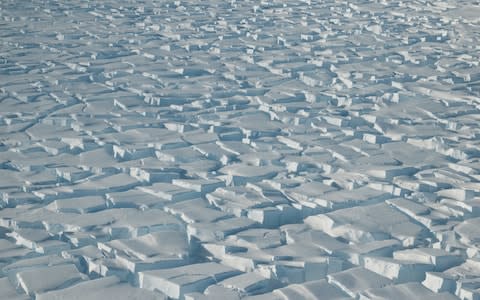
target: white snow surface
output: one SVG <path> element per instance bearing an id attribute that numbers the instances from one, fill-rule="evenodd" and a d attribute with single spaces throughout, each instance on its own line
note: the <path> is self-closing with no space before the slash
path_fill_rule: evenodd
<path id="1" fill-rule="evenodd" d="M 144 0 L 68 1 L 60 0 L 1 0 L 0 9 L 0 299 L 480 299 L 480 2 L 471 0 L 377 0 L 274 1 L 231 0 L 186 1 Z"/>

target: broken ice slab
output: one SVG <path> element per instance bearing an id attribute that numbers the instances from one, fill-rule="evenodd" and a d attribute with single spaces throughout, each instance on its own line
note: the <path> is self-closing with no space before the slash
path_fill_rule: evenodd
<path id="1" fill-rule="evenodd" d="M 139 287 L 149 290 L 157 290 L 174 299 L 181 299 L 186 293 L 197 292 L 201 292 L 211 285 L 217 282 L 236 275 L 240 274 L 240 272 L 232 268 L 213 262 L 208 262 L 162 270 L 155 270 L 140 272 L 138 274 Z"/>
<path id="2" fill-rule="evenodd" d="M 271 251 L 274 255 L 274 263 L 265 267 L 265 264 L 260 265 L 259 269 L 270 268 L 271 273 L 265 273 L 274 278 L 277 278 L 283 282 L 288 283 L 298 283 L 323 279 L 329 274 L 338 272 L 344 270 L 344 261 L 341 259 L 333 257 L 319 256 L 313 247 L 309 248 L 308 244 L 300 244 L 292 246 L 285 246 L 281 248 L 289 247 L 294 249 L 278 249 L 281 251 Z M 295 256 L 293 252 L 297 252 L 300 253 L 305 248 L 305 254 Z"/>
<path id="3" fill-rule="evenodd" d="M 472 300 L 476 299 L 480 297 L 480 280 L 476 279 L 478 280 L 470 280 L 462 282 L 460 288 L 459 286 L 458 290 L 457 294 L 459 298 L 464 299 Z"/>
<path id="4" fill-rule="evenodd" d="M 174 149 L 156 150 L 155 153 L 155 158 L 159 161 L 163 163 L 168 163 L 172 164 L 181 165 L 188 163 L 194 162 L 203 158 L 208 157 L 206 158 L 217 160 L 217 157 L 211 157 L 198 152 L 194 146 Z M 164 179 L 159 181 L 165 181 Z"/>
<path id="5" fill-rule="evenodd" d="M 362 139 L 363 137 L 363 141 L 364 141 L 371 144 L 375 144 L 379 145 L 387 143 L 391 141 L 392 140 L 388 137 L 381 135 L 378 134 L 364 133 Z"/>
<path id="6" fill-rule="evenodd" d="M 217 179 L 173 179 L 172 184 L 188 189 L 193 190 L 202 194 L 213 192 L 216 188 L 225 186 L 225 182 L 222 181 Z"/>
<path id="7" fill-rule="evenodd" d="M 453 267 L 444 271 L 444 274 L 451 276 L 453 276 L 456 278 L 462 279 L 464 278 L 468 279 L 477 278 L 480 271 L 480 260 L 477 258 L 471 258 L 466 260 L 463 264 Z"/>
<path id="8" fill-rule="evenodd" d="M 180 177 L 180 172 L 176 172 L 175 170 L 166 170 L 151 168 L 142 168 L 132 167 L 129 172 L 130 176 L 142 181 L 150 183 L 161 182 L 170 182 L 174 179 Z M 148 161 L 143 163 L 148 166 Z"/>
<path id="9" fill-rule="evenodd" d="M 111 174 L 119 171 L 115 167 L 118 162 L 114 158 L 105 148 L 96 149 L 89 151 L 83 152 L 78 155 L 78 159 L 80 160 L 79 165 L 82 169 L 85 169 L 97 174 L 106 174 L 104 173 Z"/>
<path id="10" fill-rule="evenodd" d="M 108 206 L 119 208 L 146 208 L 144 207 L 153 208 L 163 208 L 166 204 L 171 202 L 141 190 L 137 187 L 138 188 L 131 189 L 127 191 L 119 192 L 115 192 L 106 194 L 106 198 L 108 202 Z"/>
<path id="11" fill-rule="evenodd" d="M 166 122 L 162 124 L 169 130 L 181 133 L 184 133 L 194 129 L 194 127 L 190 126 L 190 125 L 178 122 Z"/>
<path id="12" fill-rule="evenodd" d="M 333 165 L 334 157 L 329 153 L 320 151 L 316 152 L 313 148 L 309 148 L 310 152 L 300 156 L 296 154 L 287 154 L 282 157 L 281 163 L 285 165 L 289 173 L 296 173 L 294 174 L 303 173 L 315 172 L 330 173 L 334 169 Z"/>
<path id="13" fill-rule="evenodd" d="M 188 143 L 184 141 L 179 133 L 167 130 L 168 129 L 151 127 L 149 128 L 135 129 L 129 130 L 123 133 L 118 133 L 113 136 L 118 137 L 116 140 L 119 145 L 125 144 L 142 145 L 144 144 L 147 148 L 144 149 L 147 149 L 151 147 L 159 150 L 163 150 L 180 148 L 188 146 Z"/>
<path id="14" fill-rule="evenodd" d="M 303 140 L 295 137 L 293 137 L 277 136 L 278 141 L 284 144 L 293 149 L 301 151 L 305 149 L 304 148 L 308 145 L 304 145 Z"/>
<path id="15" fill-rule="evenodd" d="M 351 297 L 339 288 L 329 283 L 325 280 L 319 280 L 315 281 L 311 281 L 300 284 L 292 284 L 280 289 L 275 290 L 264 299 L 282 299 L 286 300 L 305 299 L 318 299 L 322 300 L 325 299 L 338 300 L 342 300 L 351 299 Z M 257 300 L 255 299 L 261 300 L 263 296 L 258 296 L 258 298 L 254 297 L 246 299 Z"/>
<path id="16" fill-rule="evenodd" d="M 427 274 L 429 281 L 426 280 L 422 283 L 427 287 L 433 290 L 441 289 L 442 290 L 446 289 L 453 292 L 454 291 L 457 296 L 462 299 L 476 299 L 480 287 L 480 283 L 478 276 L 480 265 L 478 258 L 472 258 L 474 259 L 469 259 L 464 263 L 458 266 L 451 268 L 440 274 L 437 273 L 433 274 Z"/>
<path id="17" fill-rule="evenodd" d="M 457 285 L 458 276 L 456 276 L 440 272 L 426 272 L 426 275 L 425 279 L 422 283 L 425 287 L 436 293 L 445 292 L 454 293 L 456 289 Z"/>
<path id="18" fill-rule="evenodd" d="M 87 170 L 84 170 L 80 168 L 67 166 L 62 166 L 64 167 L 56 167 L 55 169 L 57 176 L 58 176 L 70 182 L 75 182 L 88 177 L 94 174 Z"/>
<path id="19" fill-rule="evenodd" d="M 71 247 L 68 243 L 58 240 L 50 239 L 52 240 L 47 240 L 40 242 L 36 244 L 35 251 L 42 254 L 57 253 L 61 253 L 62 251 L 70 249 Z"/>
<path id="20" fill-rule="evenodd" d="M 85 299 L 98 300 L 107 299 L 126 300 L 133 299 L 158 300 L 167 299 L 166 295 L 156 291 L 150 291 L 134 287 L 127 283 L 121 282 L 119 278 L 115 276 L 110 276 L 102 278 L 81 282 L 66 288 L 59 289 L 37 294 L 35 299 L 40 300 L 56 300 L 69 299 L 76 300 Z"/>
<path id="21" fill-rule="evenodd" d="M 9 262 L 9 263 L 2 267 L 2 272 L 7 275 L 12 282 L 16 281 L 16 276 L 19 272 L 27 270 L 38 269 L 59 265 L 74 264 L 78 267 L 79 266 L 77 258 L 64 258 L 57 254 L 52 254 L 39 256 L 37 255 L 27 255 L 26 257 L 18 258 Z"/>
<path id="22" fill-rule="evenodd" d="M 76 138 L 77 136 L 73 130 L 69 128 L 64 128 L 39 122 L 34 124 L 30 127 L 26 129 L 27 133 L 31 136 L 33 140 L 50 140 L 59 139 L 58 137 L 63 140 L 67 140 L 71 138 L 71 137 Z M 80 144 L 83 139 L 79 138 Z"/>
<path id="23" fill-rule="evenodd" d="M 316 203 L 316 200 L 328 193 L 339 190 L 337 188 L 330 186 L 324 184 L 318 181 L 312 181 L 308 182 L 302 183 L 301 184 L 293 188 L 286 190 L 285 193 L 292 198 L 297 201 L 301 202 L 309 202 Z"/>
<path id="24" fill-rule="evenodd" d="M 284 224 L 295 223 L 301 220 L 302 214 L 300 210 L 289 205 L 285 204 L 281 204 L 273 207 L 248 208 L 247 212 L 247 217 L 261 224 L 266 228 L 276 228 Z"/>
<path id="25" fill-rule="evenodd" d="M 384 166 L 375 166 L 374 168 L 367 170 L 367 174 L 368 174 L 374 177 L 387 180 L 392 180 L 394 177 L 399 176 L 410 176 L 418 172 L 418 169 L 414 167 L 402 166 L 390 166 L 386 165 Z"/>
<path id="26" fill-rule="evenodd" d="M 261 251 L 252 250 L 248 250 L 244 248 L 236 246 L 230 246 L 224 247 L 225 245 L 210 244 L 206 244 L 205 247 L 208 253 L 212 253 L 214 258 L 220 260 L 222 264 L 244 272 L 251 272 L 255 270 L 259 266 L 263 264 L 267 264 L 271 262 L 272 256 L 264 253 Z M 268 272 L 264 277 L 274 278 L 269 274 L 272 272 Z"/>
<path id="27" fill-rule="evenodd" d="M 101 226 L 101 232 L 109 235 L 112 239 L 134 237 L 143 235 L 152 232 L 168 229 L 180 230 L 184 227 L 183 223 L 174 217 L 159 209 L 140 210 L 133 208 L 113 208 L 97 212 L 80 215 L 65 214 L 59 215 L 58 213 L 51 216 L 52 218 L 45 221 L 47 225 L 58 229 L 62 228 L 71 231 L 79 231 L 91 228 L 95 228 L 95 226 Z"/>
<path id="28" fill-rule="evenodd" d="M 21 271 L 16 274 L 16 282 L 27 295 L 34 297 L 39 293 L 45 292 L 70 286 L 80 281 L 87 280 L 87 276 L 79 272 L 74 264 L 64 264 L 60 265 L 46 267 L 42 267 Z"/>
<path id="29" fill-rule="evenodd" d="M 257 155 L 262 156 L 262 153 L 266 155 L 269 153 L 262 152 L 256 152 L 252 146 L 248 144 L 244 143 L 240 141 L 228 141 L 222 140 L 224 141 L 216 141 L 215 143 L 221 148 L 226 151 L 230 152 L 235 155 L 241 160 L 244 160 L 241 158 L 247 155 Z M 269 152 L 272 156 L 270 157 L 275 157 L 278 156 L 274 153 Z"/>
<path id="30" fill-rule="evenodd" d="M 246 138 L 254 139 L 259 137 L 270 136 L 277 136 L 284 125 L 280 122 L 271 121 L 270 117 L 267 113 L 257 111 L 253 113 L 240 115 L 241 116 L 237 118 L 233 121 L 238 122 L 238 126 L 243 132 Z"/>
<path id="31" fill-rule="evenodd" d="M 417 178 L 409 176 L 400 176 L 393 179 L 393 183 L 397 185 L 403 189 L 419 192 L 427 192 L 432 193 L 437 191 L 441 188 L 436 183 L 431 181 L 425 180 L 418 180 Z"/>
<path id="32" fill-rule="evenodd" d="M 119 265 L 124 267 L 133 273 L 146 270 L 176 267 L 189 263 L 190 251 L 187 234 L 180 231 L 170 230 L 165 230 L 148 234 L 132 239 L 120 239 L 102 243 L 98 243 L 99 249 L 115 255 L 115 260 L 117 260 Z"/>
<path id="33" fill-rule="evenodd" d="M 356 265 L 362 265 L 363 261 L 366 256 L 378 256 L 391 257 L 394 251 L 402 248 L 402 244 L 398 240 L 394 239 L 385 240 L 369 242 L 360 244 L 352 245 L 348 248 L 339 250 L 339 256 Z"/>
<path id="34" fill-rule="evenodd" d="M 118 161 L 122 161 L 135 160 L 154 156 L 154 148 L 144 145 L 113 145 L 111 150 L 114 158 Z"/>
<path id="35" fill-rule="evenodd" d="M 100 243 L 96 246 L 90 245 L 75 249 L 63 252 L 62 254 L 65 258 L 72 259 L 79 261 L 78 268 L 84 273 L 88 274 L 91 278 L 106 277 L 114 275 L 124 281 L 128 279 L 131 275 L 130 271 L 126 269 L 125 264 L 121 264 L 118 260 L 115 259 L 115 256 L 100 248 Z"/>
<path id="36" fill-rule="evenodd" d="M 396 160 L 404 164 L 408 164 L 412 166 L 429 165 L 442 165 L 448 163 L 449 161 L 446 156 L 440 154 L 432 151 L 423 149 L 402 141 L 397 142 L 387 143 L 382 145 L 382 150 L 391 157 Z M 415 156 L 410 154 L 415 153 Z"/>
<path id="37" fill-rule="evenodd" d="M 260 181 L 266 179 L 270 179 L 276 176 L 282 169 L 278 167 L 270 165 L 271 166 L 255 166 L 237 163 L 236 163 L 223 167 L 218 171 L 227 175 L 227 185 L 243 185 L 249 182 L 255 182 Z"/>
<path id="38" fill-rule="evenodd" d="M 434 226 L 447 223 L 448 216 L 432 208 L 422 204 L 415 201 L 410 200 L 402 198 L 387 199 L 386 202 L 407 215 L 418 222 L 431 229 Z"/>
<path id="39" fill-rule="evenodd" d="M 2 277 L 4 278 L 0 278 L 0 298 L 2 299 L 17 300 L 27 300 L 31 298 L 26 295 L 22 295 L 18 293 L 17 292 L 14 285 L 13 285 L 7 277 Z"/>
<path id="40" fill-rule="evenodd" d="M 123 238 L 134 237 L 164 229 L 179 229 L 184 228 L 184 224 L 172 216 L 159 209 L 140 210 L 133 208 L 114 208 L 101 211 L 85 214 L 54 213 L 46 210 L 40 209 L 24 215 L 22 217 L 16 218 L 17 222 L 27 222 L 31 224 L 38 222 L 37 218 L 42 218 L 41 224 L 50 231 L 57 232 L 67 231 L 68 232 L 76 232 L 94 229 L 97 226 L 101 227 L 101 232 L 108 235 L 112 238 Z"/>
<path id="41" fill-rule="evenodd" d="M 96 238 L 99 237 L 100 238 L 105 237 L 105 234 L 98 234 L 98 231 L 95 235 L 90 232 L 64 232 L 60 234 L 62 239 L 63 240 L 68 243 L 75 248 L 80 247 L 82 247 L 90 244 L 95 243 Z"/>
<path id="42" fill-rule="evenodd" d="M 239 144 L 241 144 L 242 139 L 244 135 L 243 135 L 242 131 L 238 128 L 232 128 L 231 130 L 227 130 L 219 132 L 218 133 L 219 142 L 218 140 L 217 143 L 235 142 Z M 228 151 L 228 147 L 223 147 L 224 149 Z M 237 151 L 233 151 L 233 153 L 240 153 Z M 242 148 L 241 146 L 239 150 Z"/>
<path id="43" fill-rule="evenodd" d="M 337 258 L 322 256 L 326 254 L 318 248 L 305 243 L 299 243 L 294 245 L 286 245 L 275 248 L 268 248 L 260 250 L 252 249 L 245 250 L 243 249 L 227 249 L 228 253 L 223 254 L 222 250 L 214 249 L 209 244 L 209 247 L 216 257 L 220 258 L 223 264 L 227 265 L 245 272 L 250 272 L 257 269 L 263 276 L 274 279 L 278 279 L 284 282 L 296 283 L 325 278 L 326 274 L 341 271 L 343 267 L 343 261 Z"/>
<path id="44" fill-rule="evenodd" d="M 223 219 L 215 222 L 207 223 L 195 223 L 187 225 L 187 233 L 191 236 L 195 237 L 203 242 L 207 242 L 225 239 L 228 236 L 247 229 L 259 227 L 259 223 L 245 217 L 234 217 L 232 218 Z"/>
<path id="45" fill-rule="evenodd" d="M 30 249 L 35 249 L 38 242 L 42 242 L 53 237 L 46 230 L 40 229 L 24 228 L 22 229 L 15 229 L 15 231 L 7 233 L 6 235 L 14 239 L 17 245 L 21 245 Z"/>
<path id="46" fill-rule="evenodd" d="M 254 228 L 239 232 L 227 238 L 226 242 L 230 244 L 253 249 L 261 249 L 272 248 L 280 246 L 284 244 L 283 237 L 281 233 L 278 229 L 272 229 L 272 230 L 260 228 Z"/>
<path id="47" fill-rule="evenodd" d="M 82 181 L 76 184 L 65 186 L 51 187 L 33 191 L 33 194 L 43 200 L 48 201 L 64 198 L 83 197 L 81 196 L 101 195 L 110 192 L 115 192 L 128 190 L 133 188 L 142 184 L 140 181 L 124 173 L 119 173 L 112 175 L 101 175 L 89 178 L 89 180 Z"/>
<path id="48" fill-rule="evenodd" d="M 79 197 L 63 199 L 56 200 L 47 205 L 46 208 L 56 212 L 76 213 L 81 214 L 93 212 L 102 210 L 107 208 L 106 201 L 103 197 L 99 196 L 86 196 L 84 197 Z"/>
<path id="49" fill-rule="evenodd" d="M 184 228 L 183 223 L 172 216 L 158 209 L 151 209 L 144 211 L 128 208 L 123 209 L 119 208 L 120 209 L 111 209 L 112 213 L 107 213 L 103 216 L 100 214 L 96 216 L 92 216 L 92 220 L 98 218 L 105 220 L 109 220 L 107 225 L 105 226 L 105 230 L 110 234 L 112 238 L 119 238 L 136 237 L 141 235 L 166 229 L 172 229 L 179 230 Z M 85 218 L 83 222 L 87 221 Z"/>
<path id="50" fill-rule="evenodd" d="M 9 241 L 8 239 L 3 238 L 1 239 L 0 240 L 0 260 L 2 265 L 7 263 L 12 262 L 20 258 L 20 257 L 27 258 L 31 256 L 33 256 L 38 255 L 38 254 L 29 249 L 22 246 L 16 245 L 13 241 Z"/>
<path id="51" fill-rule="evenodd" d="M 410 200 L 403 198 L 395 198 L 391 199 L 388 199 L 386 202 L 391 205 L 395 207 L 404 213 L 412 217 L 425 215 L 429 213 L 430 213 L 431 209 L 428 207 L 422 204 L 415 201 Z"/>
<path id="52" fill-rule="evenodd" d="M 412 249 L 400 250 L 393 252 L 393 259 L 412 261 L 425 264 L 430 264 L 434 265 L 434 271 L 443 271 L 454 266 L 461 264 L 464 260 L 462 256 L 458 254 L 448 252 L 442 249 L 426 248 L 416 248 Z"/>
<path id="53" fill-rule="evenodd" d="M 139 190 L 143 191 L 156 196 L 162 199 L 174 202 L 182 201 L 201 197 L 201 193 L 191 189 L 180 187 L 180 186 L 168 183 L 158 182 L 160 183 L 155 183 L 151 186 L 139 187 Z"/>
<path id="54" fill-rule="evenodd" d="M 321 195 L 317 196 L 314 201 L 318 204 L 328 209 L 336 210 L 337 209 L 358 206 L 375 204 L 383 201 L 391 197 L 391 194 L 376 190 L 373 189 L 367 186 L 364 186 L 357 189 L 350 190 L 346 190 L 334 191 Z"/>
<path id="55" fill-rule="evenodd" d="M 70 249 L 70 245 L 66 243 L 55 238 L 55 237 L 44 230 L 38 229 L 25 228 L 23 229 L 18 229 L 6 235 L 11 237 L 15 240 L 17 244 L 22 245 L 39 253 L 45 254 L 52 253 L 60 253 L 61 251 Z"/>
<path id="56" fill-rule="evenodd" d="M 226 165 L 234 160 L 236 154 L 226 150 L 221 147 L 216 143 L 214 142 L 210 142 L 212 143 L 206 143 L 197 145 L 193 145 L 192 148 L 193 149 L 202 155 L 211 160 L 219 161 L 222 165 Z"/>
<path id="57" fill-rule="evenodd" d="M 427 229 L 413 222 L 405 215 L 385 203 L 380 203 L 375 205 L 365 206 L 361 206 L 337 210 L 326 214 L 311 216 L 305 219 L 305 223 L 309 225 L 314 229 L 321 230 L 334 237 L 341 237 L 356 243 L 369 242 L 377 240 L 385 240 L 393 237 L 399 239 L 405 246 L 410 245 L 414 245 L 429 235 Z"/>
<path id="58" fill-rule="evenodd" d="M 215 285 L 211 285 L 205 289 L 203 293 L 198 292 L 188 293 L 184 295 L 185 300 L 201 300 L 218 299 L 222 299 L 241 300 L 242 293 L 236 290 L 227 288 L 219 285 Z"/>
<path id="59" fill-rule="evenodd" d="M 396 283 L 401 283 L 417 281 L 421 281 L 425 279 L 425 273 L 434 270 L 434 265 L 430 264 L 420 263 L 415 261 L 401 260 L 385 257 L 380 257 L 368 256 L 363 259 L 363 266 L 367 269 L 392 280 Z"/>
<path id="60" fill-rule="evenodd" d="M 367 290 L 361 293 L 359 297 L 360 300 L 370 300 L 389 299 L 393 300 L 414 299 L 441 300 L 453 300 L 458 298 L 453 295 L 449 293 L 434 293 L 423 286 L 420 283 L 414 282 L 395 285 L 391 285 L 381 288 L 375 288 Z"/>
<path id="61" fill-rule="evenodd" d="M 281 227 L 281 230 L 285 237 L 284 236 L 286 244 L 302 243 L 306 243 L 311 244 L 319 248 L 330 255 L 338 255 L 339 251 L 342 252 L 350 249 L 350 245 L 346 243 L 340 241 L 330 236 L 322 231 L 313 230 L 304 224 L 289 224 Z"/>
<path id="62" fill-rule="evenodd" d="M 248 214 L 249 209 L 257 209 L 268 207 L 272 207 L 276 205 L 287 204 L 288 200 L 285 198 L 274 197 L 270 198 L 263 195 L 258 189 L 254 189 L 242 186 L 230 186 L 228 187 L 224 187 L 218 188 L 213 192 L 206 195 L 207 200 L 213 205 L 217 207 L 224 212 L 233 214 L 237 216 L 244 216 Z"/>
<path id="63" fill-rule="evenodd" d="M 282 176 L 278 176 L 271 179 L 266 179 L 261 181 L 261 183 L 264 183 L 268 185 L 277 190 L 281 191 L 285 189 L 290 189 L 295 187 L 301 184 L 302 180 L 298 178 L 286 178 Z"/>
<path id="64" fill-rule="evenodd" d="M 98 193 L 111 192 L 121 191 L 130 189 L 140 185 L 140 182 L 134 178 L 124 173 L 120 173 L 109 176 L 100 176 L 88 179 L 89 180 L 74 186 L 74 191 L 80 195 L 84 194 L 88 194 L 93 191 Z"/>
<path id="65" fill-rule="evenodd" d="M 479 228 L 480 224 L 480 217 L 476 217 L 478 218 L 474 218 L 466 220 L 457 225 L 454 229 L 455 232 L 460 235 L 460 239 L 459 240 L 467 245 L 471 245 L 480 242 L 480 232 Z"/>
<path id="66" fill-rule="evenodd" d="M 169 213 L 182 219 L 186 223 L 205 223 L 214 222 L 219 220 L 229 218 L 234 216 L 224 212 L 211 207 L 207 201 L 203 199 L 194 199 L 192 200 L 187 200 L 176 203 L 170 203 L 166 204 L 164 210 Z"/>
<path id="67" fill-rule="evenodd" d="M 140 160 L 141 167 L 130 167 L 129 175 L 141 181 L 149 183 L 162 182 L 171 182 L 173 179 L 180 178 L 181 174 L 185 173 L 183 169 L 178 168 L 168 167 L 167 166 L 163 167 L 157 167 L 151 166 L 151 160 Z M 167 161 L 165 164 L 169 164 Z"/>
<path id="68" fill-rule="evenodd" d="M 190 131 L 187 132 L 182 135 L 182 139 L 183 139 L 187 142 L 193 145 L 196 145 L 205 143 L 216 142 L 218 139 L 218 135 L 213 132 L 207 132 L 203 130 L 199 129 L 198 130 Z"/>
<path id="69" fill-rule="evenodd" d="M 281 190 L 279 190 L 273 187 L 269 184 L 264 181 L 260 181 L 262 182 L 248 183 L 246 184 L 246 188 L 253 190 L 257 192 L 264 197 L 270 199 L 271 201 L 280 205 L 289 203 L 288 199 Z"/>
<path id="70" fill-rule="evenodd" d="M 262 276 L 256 272 L 248 272 L 235 276 L 231 277 L 220 282 L 217 284 L 223 287 L 237 291 L 242 295 L 253 295 L 265 293 L 272 291 L 273 289 L 281 286 L 280 282 Z M 207 288 L 207 291 L 211 288 Z"/>
<path id="71" fill-rule="evenodd" d="M 478 217 L 480 214 L 480 198 L 475 198 L 467 202 L 444 198 L 439 201 L 438 205 L 437 210 L 441 212 L 447 211 L 458 216 L 460 216 L 466 219 L 474 217 Z M 446 215 L 450 215 L 450 213 L 445 213 Z"/>
<path id="72" fill-rule="evenodd" d="M 437 192 L 437 196 L 449 198 L 460 201 L 467 201 L 472 200 L 475 196 L 475 192 L 474 190 L 460 189 L 456 188 L 453 188 L 449 189 L 444 189 Z"/>
<path id="73" fill-rule="evenodd" d="M 24 205 L 29 204 L 41 202 L 41 199 L 29 192 L 20 191 L 16 188 L 9 189 L 3 189 L 0 198 L 0 207 L 4 208 L 9 207 L 11 208 Z"/>
<path id="74" fill-rule="evenodd" d="M 343 291 L 353 298 L 356 298 L 360 292 L 364 291 L 371 288 L 380 288 L 394 283 L 391 280 L 376 273 L 362 267 L 355 267 L 350 269 L 336 273 L 331 274 L 327 276 L 329 283 L 338 287 Z"/>

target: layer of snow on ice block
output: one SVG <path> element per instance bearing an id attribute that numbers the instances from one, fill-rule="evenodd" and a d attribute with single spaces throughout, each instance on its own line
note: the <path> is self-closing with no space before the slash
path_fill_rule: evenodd
<path id="1" fill-rule="evenodd" d="M 380 288 L 394 283 L 386 277 L 381 276 L 362 267 L 357 267 L 329 275 L 327 275 L 329 283 L 337 286 L 353 298 L 357 297 L 358 293 L 371 288 Z"/>
<path id="2" fill-rule="evenodd" d="M 390 299 L 394 300 L 409 299 L 428 299 L 435 300 L 433 299 L 446 300 L 453 300 L 458 298 L 451 294 L 447 293 L 441 293 L 437 294 L 432 292 L 424 287 L 418 283 L 404 283 L 404 284 L 388 286 L 387 287 L 370 289 L 360 294 L 359 299 L 365 300 Z"/>
<path id="3" fill-rule="evenodd" d="M 186 233 L 180 231 L 170 230 L 162 230 L 162 231 L 151 233 L 132 239 L 119 239 L 103 243 L 99 243 L 98 246 L 101 250 L 114 254 L 118 264 L 123 265 L 133 273 L 145 270 L 152 269 L 170 268 L 179 266 L 189 263 L 190 249 Z"/>
<path id="4" fill-rule="evenodd" d="M 426 229 L 410 220 L 407 216 L 395 209 L 384 203 L 367 206 L 363 206 L 341 209 L 330 213 L 307 217 L 305 222 L 313 228 L 318 230 L 322 230 L 330 235 L 347 239 L 357 243 L 361 243 L 370 242 L 376 240 L 385 240 L 394 237 L 402 241 L 405 246 L 413 244 L 417 238 L 427 234 Z"/>
<path id="5" fill-rule="evenodd" d="M 197 291 L 202 291 L 208 286 L 227 278 L 239 274 L 240 272 L 232 268 L 213 262 L 196 264 L 170 269 L 160 270 L 144 271 L 138 273 L 138 279 L 140 287 L 150 290 L 158 290 L 170 297 L 177 299 L 182 298 L 184 294 Z"/>
<path id="6" fill-rule="evenodd" d="M 74 264 L 65 264 L 63 265 L 51 266 L 22 271 L 16 274 L 16 279 L 18 284 L 25 292 L 27 294 L 33 297 L 37 294 L 42 292 L 46 292 L 50 290 L 60 289 L 76 283 L 83 280 L 88 280 L 87 276 L 79 272 Z"/>
<path id="7" fill-rule="evenodd" d="M 134 299 L 156 300 L 167 299 L 167 296 L 160 293 L 136 288 L 127 283 L 123 283 L 116 276 L 105 277 L 79 283 L 75 285 L 66 288 L 38 294 L 35 299 L 42 300 L 58 300 L 69 299 L 73 300 L 90 299 L 94 300 L 109 299 L 123 300 Z"/>

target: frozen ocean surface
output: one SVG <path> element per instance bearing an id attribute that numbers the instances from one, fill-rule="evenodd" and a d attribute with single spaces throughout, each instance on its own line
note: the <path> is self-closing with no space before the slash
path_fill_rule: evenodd
<path id="1" fill-rule="evenodd" d="M 471 0 L 232 1 L 180 1 L 128 0 L 108 1 L 0 0 L 0 299 L 258 299 L 451 299 L 474 300 L 480 297 L 480 2 Z"/>

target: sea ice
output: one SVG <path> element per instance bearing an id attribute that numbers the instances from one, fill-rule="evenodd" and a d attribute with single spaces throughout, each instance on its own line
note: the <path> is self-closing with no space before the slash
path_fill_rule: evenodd
<path id="1" fill-rule="evenodd" d="M 1 0 L 0 11 L 0 298 L 8 299 L 380 299 L 479 299 L 480 292 L 480 112 L 479 1 L 357 1 L 176 1 L 77 1 Z"/>

